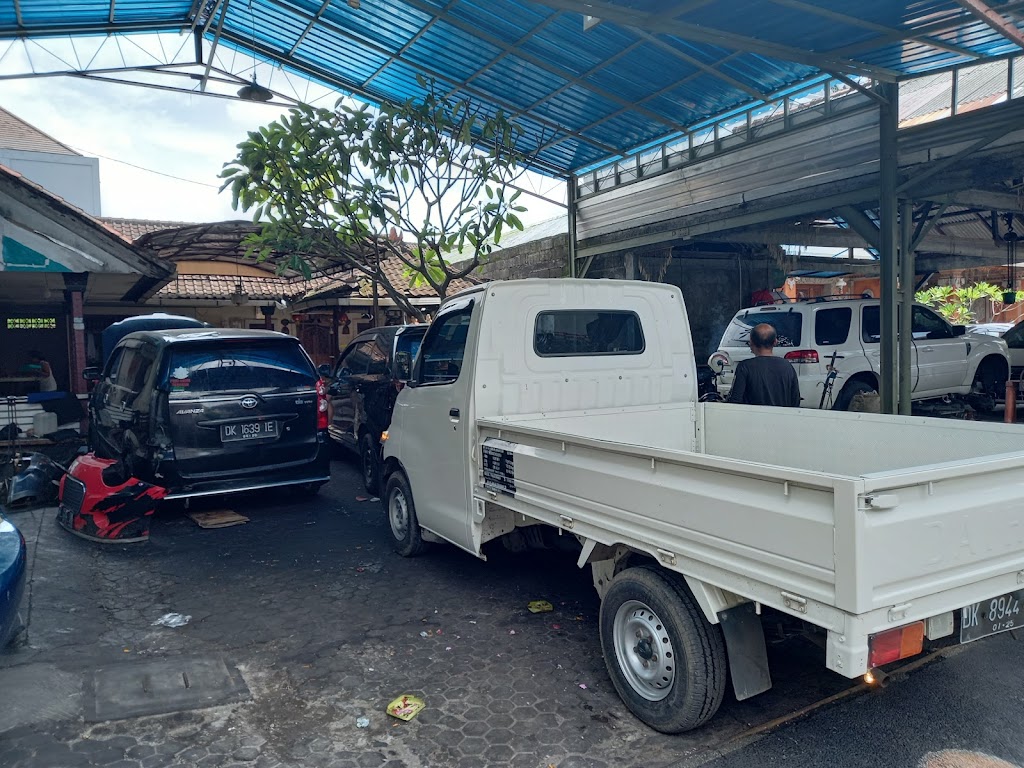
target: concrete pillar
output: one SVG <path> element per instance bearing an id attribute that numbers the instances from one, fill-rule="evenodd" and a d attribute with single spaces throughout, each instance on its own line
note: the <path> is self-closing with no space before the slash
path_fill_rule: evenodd
<path id="1" fill-rule="evenodd" d="M 84 395 L 87 391 L 87 384 L 81 375 L 87 364 L 84 316 L 84 295 L 88 279 L 88 273 L 64 273 L 66 310 L 68 315 L 69 359 L 68 371 L 70 392 Z"/>
<path id="2" fill-rule="evenodd" d="M 879 244 L 881 265 L 880 349 L 880 408 L 882 413 L 897 413 L 898 375 L 897 288 L 898 215 L 896 194 L 898 170 L 897 143 L 898 113 L 898 85 L 894 83 L 880 83 L 877 91 L 884 101 L 879 106 L 880 141 Z"/>

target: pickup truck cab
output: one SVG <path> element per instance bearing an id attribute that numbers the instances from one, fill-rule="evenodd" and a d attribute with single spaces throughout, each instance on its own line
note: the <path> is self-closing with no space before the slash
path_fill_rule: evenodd
<path id="1" fill-rule="evenodd" d="M 714 716 L 730 679 L 737 698 L 746 699 L 772 686 L 760 616 L 773 612 L 821 637 L 826 667 L 851 679 L 921 651 L 928 642 L 969 642 L 1024 622 L 1023 430 L 1013 425 L 698 402 L 694 353 L 681 292 L 670 285 L 610 280 L 525 280 L 485 284 L 445 302 L 424 337 L 411 380 L 399 395 L 384 451 L 384 505 L 397 552 L 409 556 L 422 552 L 427 543 L 445 541 L 481 558 L 483 543 L 534 526 L 549 526 L 579 541 L 578 566 L 590 566 L 600 598 L 600 643 L 611 679 L 629 710 L 651 727 L 669 733 L 695 728 Z M 778 435 L 792 436 L 780 451 Z"/>
<path id="2" fill-rule="evenodd" d="M 826 297 L 796 302 L 752 307 L 738 312 L 724 333 L 716 355 L 724 352 L 728 363 L 722 370 L 717 386 L 724 396 L 730 391 L 737 362 L 753 356 L 746 343 L 751 329 L 762 322 L 774 326 L 778 340 L 773 354 L 791 361 L 798 375 L 803 407 L 848 410 L 857 394 L 878 391 L 880 352 L 880 304 L 878 299 Z M 912 400 L 918 401 L 951 395 L 975 395 L 975 406 L 989 411 L 1003 397 L 1010 366 L 1006 342 L 990 335 L 969 333 L 965 327 L 951 325 L 927 306 L 915 305 L 912 310 L 912 339 L 911 350 Z M 837 372 L 830 392 L 823 391 L 829 365 Z"/>

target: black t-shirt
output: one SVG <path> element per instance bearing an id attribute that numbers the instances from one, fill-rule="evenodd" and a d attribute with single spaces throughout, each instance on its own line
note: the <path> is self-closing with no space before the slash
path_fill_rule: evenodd
<path id="1" fill-rule="evenodd" d="M 739 362 L 736 369 L 736 376 L 729 397 L 729 402 L 757 405 L 796 407 L 800 406 L 800 395 L 798 379 L 792 363 L 782 358 L 771 356 L 756 356 Z"/>

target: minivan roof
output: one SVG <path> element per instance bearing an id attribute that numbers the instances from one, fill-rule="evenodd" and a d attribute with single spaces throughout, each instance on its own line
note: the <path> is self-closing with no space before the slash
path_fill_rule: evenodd
<path id="1" fill-rule="evenodd" d="M 221 341 L 290 341 L 298 344 L 298 339 L 290 335 L 274 331 L 265 330 L 200 328 L 185 328 L 148 331 L 139 331 L 126 335 L 122 341 L 131 339 L 142 340 L 161 345 L 169 345 L 194 342 Z"/>

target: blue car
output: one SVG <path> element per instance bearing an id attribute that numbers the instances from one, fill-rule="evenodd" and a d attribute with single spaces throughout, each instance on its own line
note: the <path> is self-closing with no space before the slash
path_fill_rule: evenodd
<path id="1" fill-rule="evenodd" d="M 26 564 L 27 560 L 25 539 L 17 528 L 0 514 L 0 649 L 4 648 L 21 624 L 18 611 L 24 590 L 26 578 Z"/>

